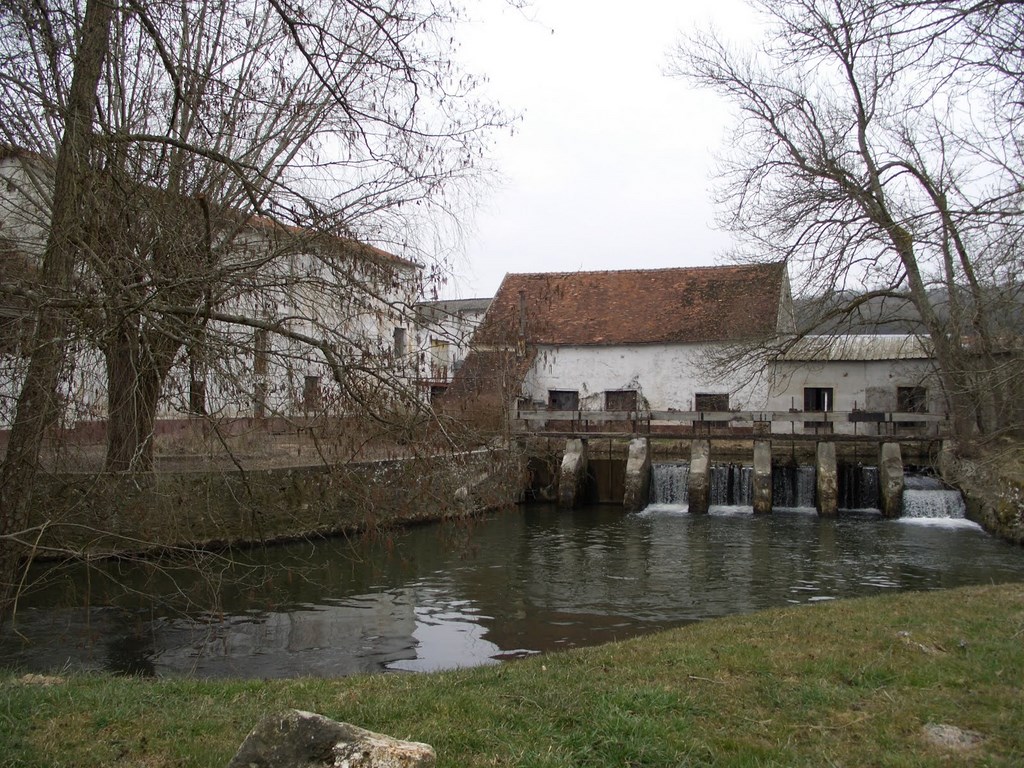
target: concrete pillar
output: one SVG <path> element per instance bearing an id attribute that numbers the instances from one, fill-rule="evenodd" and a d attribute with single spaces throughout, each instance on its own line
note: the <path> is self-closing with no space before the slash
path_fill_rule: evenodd
<path id="1" fill-rule="evenodd" d="M 706 440 L 692 440 L 691 445 L 691 455 L 688 482 L 688 506 L 690 514 L 704 514 L 708 512 L 710 503 L 710 442 Z"/>
<path id="2" fill-rule="evenodd" d="M 567 440 L 564 454 L 560 470 L 558 488 L 558 506 L 565 509 L 573 509 L 577 504 L 584 492 L 587 469 L 587 446 L 584 440 L 576 438 Z"/>
<path id="3" fill-rule="evenodd" d="M 771 512 L 773 504 L 772 491 L 772 472 L 771 445 L 770 441 L 760 440 L 754 443 L 753 488 L 753 513 L 758 514 L 766 514 Z"/>
<path id="4" fill-rule="evenodd" d="M 899 443 L 882 443 L 878 464 L 880 505 L 883 516 L 890 518 L 898 518 L 902 513 L 902 501 L 904 486 L 904 471 Z"/>
<path id="5" fill-rule="evenodd" d="M 818 513 L 822 516 L 835 516 L 838 512 L 838 481 L 835 442 L 819 442 L 817 446 L 816 459 L 816 488 Z"/>
<path id="6" fill-rule="evenodd" d="M 651 474 L 651 464 L 649 440 L 645 438 L 634 438 L 629 445 L 625 475 L 623 504 L 625 509 L 632 512 L 639 511 L 645 508 L 649 501 Z"/>

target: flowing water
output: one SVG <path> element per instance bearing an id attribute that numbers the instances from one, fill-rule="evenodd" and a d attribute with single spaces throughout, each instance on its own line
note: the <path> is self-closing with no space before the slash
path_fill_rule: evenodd
<path id="1" fill-rule="evenodd" d="M 907 474 L 904 479 L 903 506 L 902 515 L 907 518 L 924 519 L 963 519 L 966 514 L 965 502 L 960 492 L 944 485 L 940 479 L 932 476 L 916 474 Z"/>
<path id="2" fill-rule="evenodd" d="M 331 676 L 384 671 L 419 671 L 488 664 L 550 650 L 603 643 L 726 614 L 904 589 L 928 589 L 1024 579 L 1024 550 L 1004 544 L 967 521 L 885 520 L 876 513 L 850 513 L 824 520 L 807 508 L 754 517 L 747 508 L 716 506 L 710 516 L 690 516 L 683 506 L 661 504 L 635 515 L 607 505 L 562 512 L 545 505 L 525 507 L 470 522 L 420 526 L 388 535 L 289 544 L 193 562 L 109 562 L 93 567 L 38 569 L 34 575 L 43 582 L 21 602 L 15 622 L 0 633 L 0 664 L 30 671 L 81 668 L 149 675 L 262 678 L 301 675 Z M 127 594 L 113 585 L 115 579 L 137 591 Z"/>

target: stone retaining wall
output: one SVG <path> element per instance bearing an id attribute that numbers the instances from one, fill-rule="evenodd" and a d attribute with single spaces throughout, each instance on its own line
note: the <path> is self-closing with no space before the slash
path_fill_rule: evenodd
<path id="1" fill-rule="evenodd" d="M 85 554 L 94 556 L 130 551 L 146 551 L 182 545 L 216 546 L 280 540 L 473 514 L 515 502 L 522 472 L 518 455 L 502 450 L 356 464 L 236 471 L 157 472 L 142 476 L 75 474 L 49 476 L 37 492 L 31 520 L 36 527 L 24 539 L 37 542 L 37 555 Z"/>

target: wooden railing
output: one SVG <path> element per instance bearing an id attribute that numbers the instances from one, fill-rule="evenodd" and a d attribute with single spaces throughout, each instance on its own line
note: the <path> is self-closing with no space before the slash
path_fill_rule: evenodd
<path id="1" fill-rule="evenodd" d="M 872 437 L 899 436 L 909 438 L 932 439 L 946 435 L 947 419 L 937 414 L 871 411 L 860 410 L 847 412 L 779 411 L 622 411 L 519 409 L 512 416 L 513 432 L 562 435 L 584 434 L 623 434 L 679 436 L 708 435 L 714 436 L 775 435 L 835 435 Z"/>

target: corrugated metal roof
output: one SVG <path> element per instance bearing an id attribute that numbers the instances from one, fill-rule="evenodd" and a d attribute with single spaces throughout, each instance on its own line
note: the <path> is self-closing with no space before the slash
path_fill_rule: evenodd
<path id="1" fill-rule="evenodd" d="M 921 359 L 928 359 L 932 357 L 930 340 L 923 336 L 910 334 L 895 334 L 891 335 L 846 335 L 808 336 L 798 340 L 794 344 L 781 358 L 787 361 L 875 361 Z"/>

